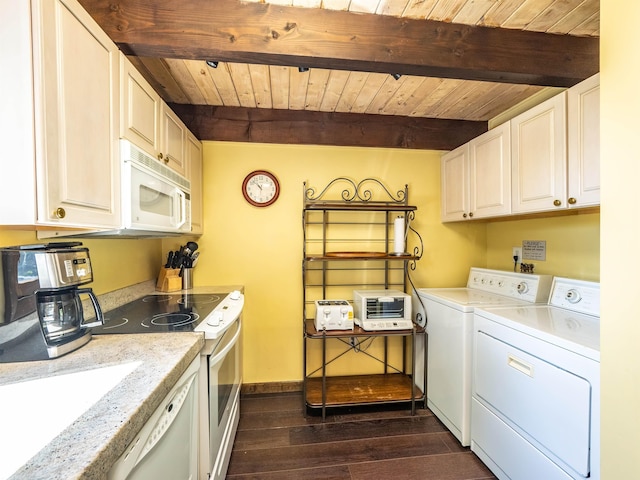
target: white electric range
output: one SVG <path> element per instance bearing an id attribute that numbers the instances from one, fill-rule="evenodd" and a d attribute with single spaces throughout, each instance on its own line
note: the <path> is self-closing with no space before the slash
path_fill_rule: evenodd
<path id="1" fill-rule="evenodd" d="M 598 283 L 555 277 L 548 305 L 533 305 L 512 307 L 475 309 L 474 318 L 474 367 L 472 405 L 471 448 L 499 479 L 538 480 L 600 479 L 600 321 L 599 317 L 600 288 Z"/>
<path id="2" fill-rule="evenodd" d="M 225 479 L 239 418 L 239 400 L 242 381 L 242 316 L 244 297 L 240 291 L 235 290 L 230 293 L 197 293 L 183 292 L 150 294 L 105 313 L 105 324 L 92 330 L 93 335 L 198 332 L 204 332 L 205 345 L 193 367 L 197 373 L 198 382 L 192 382 L 190 376 L 188 392 L 197 391 L 197 397 L 179 389 L 175 399 L 168 399 L 127 449 L 126 453 L 114 465 L 110 478 L 117 479 L 151 478 L 154 471 L 182 478 L 196 478 L 199 470 L 203 479 L 220 480 Z M 178 451 L 189 455 L 167 455 L 166 450 L 177 443 L 180 447 Z M 165 403 L 172 406 L 163 410 Z"/>
<path id="3" fill-rule="evenodd" d="M 426 349 L 427 406 L 436 415 L 464 446 L 470 445 L 471 379 L 473 319 L 474 310 L 478 307 L 520 305 L 547 302 L 553 276 L 518 273 L 474 267 L 470 269 L 466 287 L 454 288 L 419 288 L 413 296 L 413 310 L 423 318 L 417 320 L 427 331 L 427 347 L 422 339 L 416 339 L 416 357 L 424 360 Z M 423 388 L 425 365 L 423 361 L 417 365 L 414 377 L 417 387 Z"/>

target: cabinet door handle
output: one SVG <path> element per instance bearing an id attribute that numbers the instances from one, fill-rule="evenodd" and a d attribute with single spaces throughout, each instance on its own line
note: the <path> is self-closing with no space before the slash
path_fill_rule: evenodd
<path id="1" fill-rule="evenodd" d="M 568 203 L 572 205 L 576 204 L 577 203 L 577 199 L 573 197 L 571 197 L 568 199 Z"/>
<path id="2" fill-rule="evenodd" d="M 525 362 L 510 354 L 509 354 L 507 358 L 507 364 L 511 367 L 520 372 L 530 377 L 533 377 L 533 366 Z"/>
<path id="3" fill-rule="evenodd" d="M 59 207 L 55 209 L 53 213 L 54 217 L 61 219 L 65 218 L 66 214 L 65 208 Z"/>
<path id="4" fill-rule="evenodd" d="M 556 206 L 561 206 L 562 204 L 562 202 L 560 200 L 556 199 L 555 201 L 554 199 L 553 205 Z"/>
<path id="5" fill-rule="evenodd" d="M 463 218 L 467 218 L 467 213 L 463 213 L 462 217 L 463 215 Z"/>
<path id="6" fill-rule="evenodd" d="M 160 160 L 164 159 L 163 158 L 163 154 L 160 152 L 159 154 L 158 152 L 157 158 Z"/>
<path id="7" fill-rule="evenodd" d="M 470 212 L 469 215 L 470 218 L 473 217 L 473 212 Z"/>

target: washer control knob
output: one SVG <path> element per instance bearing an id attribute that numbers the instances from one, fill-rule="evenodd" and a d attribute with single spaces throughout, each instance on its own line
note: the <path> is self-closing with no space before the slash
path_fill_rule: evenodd
<path id="1" fill-rule="evenodd" d="M 581 301 L 581 296 L 580 294 L 577 290 L 573 289 L 569 289 L 565 295 L 565 299 L 569 302 L 573 304 L 577 303 Z"/>
<path id="2" fill-rule="evenodd" d="M 527 283 L 523 281 L 517 284 L 516 289 L 519 294 L 523 294 L 527 292 L 529 289 Z"/>

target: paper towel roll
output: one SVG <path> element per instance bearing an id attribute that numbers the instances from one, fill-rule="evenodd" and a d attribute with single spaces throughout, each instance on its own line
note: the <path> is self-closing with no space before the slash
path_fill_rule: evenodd
<path id="1" fill-rule="evenodd" d="M 394 220 L 394 253 L 401 254 L 405 252 L 405 226 L 404 217 L 400 216 Z"/>

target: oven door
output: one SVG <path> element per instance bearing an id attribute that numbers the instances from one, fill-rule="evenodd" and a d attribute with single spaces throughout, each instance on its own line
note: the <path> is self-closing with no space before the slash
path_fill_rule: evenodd
<path id="1" fill-rule="evenodd" d="M 209 445 L 208 450 L 210 479 L 225 479 L 239 418 L 239 400 L 241 380 L 241 321 L 239 317 L 227 330 L 208 359 L 209 397 Z"/>

